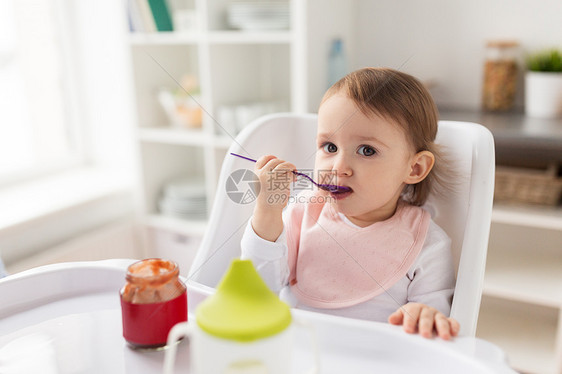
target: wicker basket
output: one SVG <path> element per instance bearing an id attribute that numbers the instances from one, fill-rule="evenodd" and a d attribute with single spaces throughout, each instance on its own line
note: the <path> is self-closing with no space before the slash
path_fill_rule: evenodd
<path id="1" fill-rule="evenodd" d="M 561 201 L 562 188 L 562 177 L 559 176 L 559 166 L 555 164 L 549 166 L 546 170 L 529 169 L 498 166 L 496 169 L 494 199 L 497 201 L 526 203 L 556 206 Z"/>

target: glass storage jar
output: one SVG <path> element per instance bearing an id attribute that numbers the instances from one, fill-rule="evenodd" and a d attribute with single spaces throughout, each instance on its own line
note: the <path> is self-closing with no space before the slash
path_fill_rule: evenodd
<path id="1" fill-rule="evenodd" d="M 175 262 L 156 258 L 152 258 L 135 262 L 128 267 L 126 278 L 126 283 L 121 290 L 120 294 L 122 311 L 123 335 L 126 341 L 134 348 L 145 348 L 149 349 L 162 347 L 166 345 L 167 337 L 170 329 L 177 323 L 187 321 L 187 299 L 186 286 L 179 278 L 179 267 Z"/>
<path id="2" fill-rule="evenodd" d="M 517 64 L 518 42 L 514 41 L 489 41 L 486 45 L 486 57 L 484 69 L 484 77 L 482 99 L 483 109 L 491 111 L 505 111 L 513 108 L 517 84 L 518 68 Z"/>

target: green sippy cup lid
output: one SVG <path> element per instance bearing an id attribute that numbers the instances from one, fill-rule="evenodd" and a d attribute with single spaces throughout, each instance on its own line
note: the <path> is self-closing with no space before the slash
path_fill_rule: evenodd
<path id="1" fill-rule="evenodd" d="M 246 342 L 274 335 L 284 330 L 291 322 L 291 315 L 289 306 L 280 300 L 276 294 L 271 291 L 256 271 L 251 261 L 235 259 L 217 287 L 216 293 L 210 296 L 197 307 L 196 314 L 196 320 L 199 327 L 204 331 L 212 335 L 226 339 Z"/>

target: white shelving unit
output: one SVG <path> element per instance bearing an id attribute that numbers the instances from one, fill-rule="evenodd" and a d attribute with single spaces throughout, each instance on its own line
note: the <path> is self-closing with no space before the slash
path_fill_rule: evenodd
<path id="1" fill-rule="evenodd" d="M 482 303 L 478 325 L 477 336 L 496 344 L 505 350 L 513 368 L 524 373 L 557 374 L 562 373 L 562 207 L 536 207 L 496 205 L 493 212 Z"/>
<path id="2" fill-rule="evenodd" d="M 513 368 L 523 373 L 542 374 L 562 374 L 562 206 L 555 207 L 502 204 L 494 204 L 482 300 L 477 330 L 477 336 L 496 344 L 506 352 Z M 496 161 L 500 164 L 515 166 L 540 167 L 555 162 L 562 163 L 562 119 L 545 119 L 528 117 L 519 112 L 502 113 L 441 109 L 441 119 L 468 121 L 483 124 L 493 133 L 496 147 Z"/>
<path id="3" fill-rule="evenodd" d="M 347 2 L 312 0 L 286 0 L 290 9 L 290 27 L 286 30 L 241 31 L 229 29 L 226 23 L 226 12 L 230 0 L 179 0 L 171 2 L 173 6 L 195 11 L 197 28 L 191 31 L 174 32 L 130 33 L 128 46 L 131 58 L 138 125 L 137 137 L 140 175 L 139 188 L 141 219 L 144 229 L 147 255 L 159 255 L 154 245 L 156 236 L 163 232 L 181 237 L 202 237 L 206 226 L 206 219 L 190 220 L 178 219 L 160 214 L 158 205 L 164 186 L 170 181 L 191 176 L 204 181 L 208 211 L 212 206 L 219 174 L 223 159 L 236 134 L 218 121 L 221 107 L 256 102 L 274 102 L 291 112 L 314 112 L 326 87 L 326 61 L 331 40 L 336 37 L 343 38 L 349 56 L 353 46 L 354 0 Z M 179 83 L 185 74 L 197 77 L 200 90 L 198 101 L 204 111 L 201 128 L 173 128 L 157 99 L 157 91 L 163 87 L 181 89 Z M 178 259 L 180 266 L 187 270 L 188 264 Z M 327 21 L 331 26 L 326 30 Z M 320 18 L 317 10 L 322 10 Z"/>

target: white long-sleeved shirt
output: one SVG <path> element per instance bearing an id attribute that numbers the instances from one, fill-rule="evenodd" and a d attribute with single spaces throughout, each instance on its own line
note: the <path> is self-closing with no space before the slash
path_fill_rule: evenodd
<path id="1" fill-rule="evenodd" d="M 288 251 L 285 235 L 285 230 L 274 243 L 261 238 L 254 232 L 250 221 L 247 226 L 241 242 L 242 252 L 242 258 L 251 260 L 264 280 L 273 291 L 279 293 L 281 299 L 286 302 L 292 307 L 346 317 L 383 322 L 387 321 L 389 315 L 401 306 L 409 302 L 417 302 L 431 306 L 448 316 L 455 284 L 455 279 L 452 255 L 450 249 L 450 239 L 438 225 L 431 221 L 422 249 L 414 263 L 408 271 L 406 275 L 383 293 L 367 301 L 348 307 L 336 309 L 323 309 L 313 308 L 299 302 L 297 298 L 293 295 L 288 284 L 289 280 Z M 344 216 L 340 215 L 346 224 L 357 227 Z"/>

